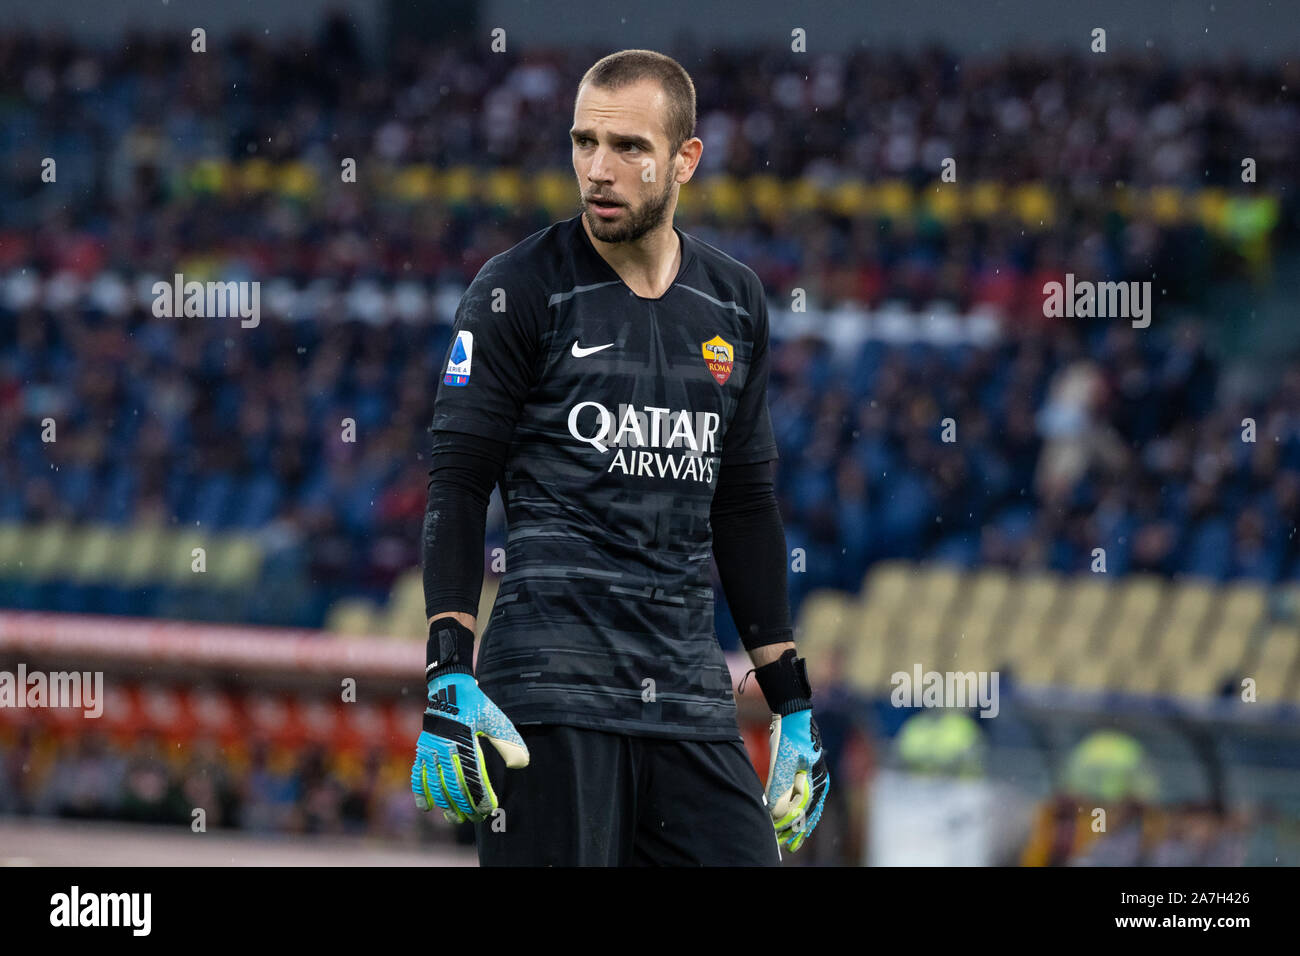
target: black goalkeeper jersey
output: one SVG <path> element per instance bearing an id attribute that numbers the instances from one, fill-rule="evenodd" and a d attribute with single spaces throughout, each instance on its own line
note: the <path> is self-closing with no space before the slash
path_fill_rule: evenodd
<path id="1" fill-rule="evenodd" d="M 713 628 L 711 503 L 721 465 L 754 463 L 778 457 L 767 407 L 768 317 L 761 283 L 751 268 L 680 230 L 681 264 L 675 281 L 659 299 L 635 295 L 596 251 L 577 216 L 536 233 L 485 264 L 461 300 L 436 399 L 431 430 L 466 432 L 510 443 L 500 487 L 508 526 L 504 574 L 479 651 L 476 674 L 481 687 L 516 724 L 555 723 L 637 735 L 706 740 L 739 739 L 730 676 Z"/>

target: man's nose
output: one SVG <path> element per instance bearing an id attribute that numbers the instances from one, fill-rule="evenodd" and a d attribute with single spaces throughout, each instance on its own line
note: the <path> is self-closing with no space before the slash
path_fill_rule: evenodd
<path id="1" fill-rule="evenodd" d="M 606 151 L 602 147 L 594 153 L 588 173 L 588 178 L 594 182 L 608 182 L 612 181 L 612 177 L 605 168 L 607 161 Z"/>

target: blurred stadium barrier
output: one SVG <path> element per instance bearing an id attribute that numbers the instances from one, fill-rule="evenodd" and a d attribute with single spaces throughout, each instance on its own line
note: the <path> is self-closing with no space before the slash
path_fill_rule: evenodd
<path id="1" fill-rule="evenodd" d="M 450 842 L 454 831 L 417 813 L 408 788 L 412 746 L 422 707 L 424 642 L 367 635 L 53 613 L 0 612 L 0 672 L 16 673 L 102 672 L 102 717 L 89 719 L 81 708 L 0 706 L 0 814 L 193 825 L 195 809 L 203 809 L 205 827 L 266 833 L 361 834 L 438 844 Z M 767 717 L 754 681 L 750 681 L 740 707 L 746 742 L 757 766 L 767 767 Z M 748 665 L 742 655 L 728 655 L 736 684 Z M 462 845 L 471 833 L 455 834 Z"/>

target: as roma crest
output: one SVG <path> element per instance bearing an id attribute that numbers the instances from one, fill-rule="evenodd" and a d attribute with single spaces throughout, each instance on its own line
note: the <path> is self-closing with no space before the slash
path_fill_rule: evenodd
<path id="1" fill-rule="evenodd" d="M 720 385 L 725 384 L 731 373 L 734 362 L 734 351 L 732 345 L 724 340 L 720 336 L 716 336 L 702 344 L 702 353 L 708 367 L 714 378 Z"/>

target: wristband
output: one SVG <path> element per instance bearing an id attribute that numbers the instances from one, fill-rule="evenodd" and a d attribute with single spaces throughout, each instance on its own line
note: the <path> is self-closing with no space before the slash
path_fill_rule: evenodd
<path id="1" fill-rule="evenodd" d="M 812 692 L 807 675 L 805 659 L 797 657 L 797 651 L 792 648 L 785 651 L 779 659 L 754 670 L 755 677 L 772 712 L 784 716 L 812 707 Z"/>
<path id="2" fill-rule="evenodd" d="M 429 635 L 426 647 L 426 681 L 445 674 L 463 673 L 472 675 L 473 652 L 475 636 L 472 630 L 450 617 L 442 617 L 434 620 L 429 627 Z"/>

